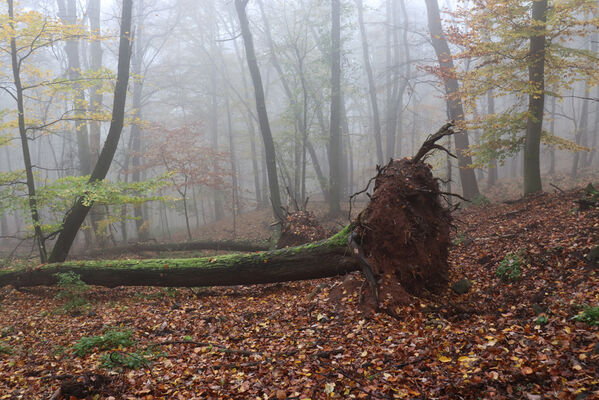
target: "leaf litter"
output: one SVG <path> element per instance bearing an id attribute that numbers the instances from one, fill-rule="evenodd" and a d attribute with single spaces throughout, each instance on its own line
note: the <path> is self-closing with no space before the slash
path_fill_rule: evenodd
<path id="1" fill-rule="evenodd" d="M 583 192 L 574 190 L 553 194 L 542 194 L 509 204 L 472 207 L 454 214 L 455 230 L 450 254 L 449 284 L 465 279 L 473 283 L 466 294 L 458 295 L 449 287 L 440 293 L 426 293 L 394 308 L 394 315 L 363 313 L 359 305 L 359 291 L 349 283 L 362 281 L 361 276 L 243 287 L 181 289 L 92 287 L 85 295 L 92 308 L 79 314 L 59 312 L 58 288 L 0 289 L 0 399 L 50 398 L 66 379 L 95 376 L 109 377 L 109 383 L 103 381 L 102 390 L 87 396 L 94 399 L 302 399 L 341 398 L 373 399 L 416 398 L 454 399 L 458 398 L 587 399 L 599 397 L 599 328 L 576 317 L 588 306 L 599 306 L 598 261 L 588 256 L 599 242 L 599 210 L 578 211 L 574 202 Z M 112 328 L 131 330 L 136 347 L 99 350 L 81 358 L 73 354 L 73 345 L 84 336 L 97 336 Z M 102 354 L 127 353 L 157 348 L 160 354 L 138 369 L 106 369 L 101 367 Z M 504 281 L 497 276 L 496 269 L 508 254 L 522 254 L 519 279 Z"/>

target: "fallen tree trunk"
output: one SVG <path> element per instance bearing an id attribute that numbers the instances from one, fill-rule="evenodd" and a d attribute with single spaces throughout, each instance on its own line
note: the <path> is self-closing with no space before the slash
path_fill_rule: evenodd
<path id="1" fill-rule="evenodd" d="M 195 287 L 202 286 L 224 286 L 244 284 L 253 284 L 312 279 L 335 276 L 354 271 L 360 268 L 347 246 L 347 237 L 350 231 L 349 226 L 327 240 L 300 246 L 271 251 L 248 254 L 240 254 L 211 257 L 182 259 L 169 259 L 78 261 L 43 265 L 33 268 L 0 270 L 0 286 L 12 285 L 19 287 L 56 284 L 56 273 L 72 272 L 80 275 L 81 279 L 88 284 L 110 287 L 125 286 Z"/>
<path id="2" fill-rule="evenodd" d="M 441 199 L 446 193 L 440 191 L 438 183 L 425 159 L 435 149 L 447 150 L 435 142 L 453 133 L 452 124 L 448 123 L 427 139 L 414 157 L 391 161 L 386 165 L 378 168 L 378 172 L 365 189 L 352 196 L 367 192 L 371 182 L 376 182 L 368 205 L 351 224 L 335 235 L 324 241 L 271 251 L 249 254 L 239 254 L 199 258 L 171 259 L 78 261 L 43 265 L 33 268 L 0 270 L 0 286 L 12 285 L 18 286 L 51 285 L 57 283 L 56 273 L 72 272 L 79 275 L 85 283 L 109 287 L 122 286 L 155 286 L 178 287 L 245 285 L 331 277 L 361 269 L 371 290 L 363 297 L 362 292 L 367 286 L 362 286 L 360 298 L 373 306 L 374 311 L 383 309 L 392 314 L 393 308 L 409 301 L 409 296 L 441 290 L 447 285 L 449 273 L 448 255 L 451 214 Z"/>
<path id="3" fill-rule="evenodd" d="M 205 250 L 239 251 L 244 252 L 266 251 L 271 247 L 267 241 L 259 242 L 232 240 L 204 240 L 179 243 L 134 243 L 123 246 L 110 247 L 103 249 L 96 249 L 82 253 L 81 256 L 90 257 L 113 255 L 117 256 L 123 254 L 129 253 L 158 252 L 190 251 Z"/>

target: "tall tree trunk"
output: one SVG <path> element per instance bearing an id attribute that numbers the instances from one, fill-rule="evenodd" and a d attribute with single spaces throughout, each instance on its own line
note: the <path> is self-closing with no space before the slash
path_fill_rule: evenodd
<path id="1" fill-rule="evenodd" d="M 38 248 L 41 262 L 45 263 L 47 259 L 47 254 L 45 244 L 45 239 L 41 227 L 41 221 L 37 203 L 35 182 L 34 178 L 26 126 L 25 125 L 25 119 L 24 96 L 20 73 L 21 71 L 21 59 L 19 59 L 15 35 L 10 35 L 10 52 L 15 91 L 14 99 L 16 99 L 18 115 L 18 126 L 23 156 L 23 160 L 26 173 L 26 180 L 28 192 L 28 203 L 33 224 L 34 230 L 34 239 Z M 13 0 L 7 0 L 9 17 L 10 18 L 9 25 L 14 33 L 14 13 Z"/>
<path id="2" fill-rule="evenodd" d="M 577 131 L 575 136 L 576 144 L 584 147 L 588 147 L 588 121 L 589 101 L 584 98 L 580 114 L 580 119 L 577 125 Z M 586 161 L 586 152 L 580 151 L 575 151 L 570 173 L 571 177 L 576 177 L 578 173 L 579 165 L 584 165 Z M 588 80 L 585 84 L 585 90 L 583 96 L 588 98 L 589 92 L 589 83 Z"/>
<path id="3" fill-rule="evenodd" d="M 252 36 L 250 30 L 245 8 L 247 4 L 248 0 L 235 0 L 235 4 L 239 20 L 242 35 L 246 52 L 246 58 L 254 86 L 257 111 L 261 131 L 264 145 L 267 170 L 270 192 L 270 197 L 274 215 L 278 220 L 282 220 L 281 202 L 276 164 L 276 155 L 274 143 L 271 132 L 269 123 L 261 77 L 255 53 Z"/>
<path id="4" fill-rule="evenodd" d="M 590 131 L 592 133 L 591 148 L 591 152 L 587 158 L 587 166 L 591 166 L 594 157 L 596 153 L 597 138 L 599 134 L 599 102 L 595 102 L 595 115 L 593 127 Z M 595 98 L 599 98 L 599 88 L 597 86 Z"/>
<path id="5" fill-rule="evenodd" d="M 225 102 L 227 117 L 227 124 L 229 147 L 230 162 L 232 178 L 232 203 L 233 225 L 233 237 L 236 237 L 237 227 L 237 217 L 239 214 L 241 209 L 239 200 L 238 181 L 238 171 L 234 143 L 232 119 L 229 101 L 229 97 L 227 96 Z"/>
<path id="6" fill-rule="evenodd" d="M 550 129 L 550 133 L 554 135 L 555 133 L 555 129 L 556 107 L 556 97 L 552 95 L 551 100 L 551 116 Z M 554 147 L 551 147 L 550 152 L 550 167 L 548 173 L 550 175 L 555 173 L 556 156 Z"/>
<path id="7" fill-rule="evenodd" d="M 131 55 L 131 45 L 130 41 L 132 5 L 132 0 L 123 0 L 120 35 L 118 63 L 111 124 L 103 147 L 89 180 L 92 183 L 103 180 L 108 172 L 118 145 L 124 122 L 126 97 L 129 75 L 129 67 Z M 65 260 L 80 227 L 92 206 L 84 203 L 84 199 L 81 197 L 76 200 L 74 205 L 64 218 L 63 227 L 59 235 L 49 259 L 50 262 L 61 262 Z"/>
<path id="8" fill-rule="evenodd" d="M 141 173 L 140 169 L 142 149 L 141 132 L 140 121 L 143 117 L 142 108 L 142 99 L 144 84 L 142 65 L 145 52 L 143 46 L 143 19 L 138 21 L 135 37 L 134 49 L 131 63 L 132 71 L 138 78 L 133 81 L 132 106 L 132 121 L 130 132 L 131 137 L 130 141 L 131 145 L 129 151 L 131 154 L 131 166 L 132 172 L 131 177 L 133 182 L 140 182 L 141 178 Z M 145 223 L 141 204 L 133 204 L 133 210 L 138 241 L 148 240 L 149 228 Z M 138 1 L 137 14 L 142 18 L 144 10 L 144 1 Z"/>
<path id="9" fill-rule="evenodd" d="M 73 108 L 75 115 L 75 126 L 79 163 L 79 173 L 81 177 L 90 174 L 91 170 L 91 158 L 87 126 L 81 114 L 84 110 L 86 102 L 85 95 L 80 83 L 81 77 L 81 64 L 79 54 L 79 41 L 73 38 L 66 40 L 65 47 L 65 53 L 67 57 L 67 76 L 69 80 L 73 82 L 74 97 L 73 100 Z M 62 22 L 73 26 L 77 24 L 77 10 L 75 0 L 67 0 L 66 6 L 64 0 L 57 0 L 57 4 L 59 9 L 59 16 Z"/>
<path id="10" fill-rule="evenodd" d="M 329 169 L 330 173 L 329 188 L 329 215 L 336 216 L 340 214 L 341 182 L 341 96 L 341 64 L 340 13 L 340 0 L 332 0 L 331 54 L 331 102 L 329 156 Z"/>
<path id="11" fill-rule="evenodd" d="M 257 210 L 265 206 L 266 203 L 262 195 L 262 191 L 260 187 L 260 170 L 258 166 L 258 155 L 256 149 L 256 139 L 255 141 L 256 134 L 253 117 L 255 117 L 246 101 L 243 99 L 243 104 L 247 107 L 247 111 L 244 115 L 244 119 L 248 128 L 250 144 L 250 151 L 256 200 L 256 208 Z M 245 69 L 241 73 L 243 88 L 243 94 L 246 100 L 248 97 L 248 88 Z M 242 67 L 243 61 L 240 52 L 238 48 L 237 41 L 233 41 L 235 51 L 240 68 Z"/>
<path id="12" fill-rule="evenodd" d="M 100 152 L 101 134 L 101 121 L 92 119 L 89 124 L 90 167 L 96 163 Z M 90 28 L 92 35 L 98 36 L 100 31 L 100 19 L 101 5 L 100 0 L 88 0 L 87 9 Z M 102 67 L 102 50 L 101 39 L 95 39 L 90 41 L 89 50 L 89 69 L 92 71 L 99 71 Z M 90 218 L 92 226 L 97 238 L 101 245 L 105 243 L 104 239 L 106 234 L 105 232 L 100 232 L 100 222 L 104 217 L 103 208 L 97 206 L 90 209 Z M 90 90 L 90 98 L 89 111 L 93 114 L 101 112 L 103 99 L 101 85 L 95 85 Z"/>
<path id="13" fill-rule="evenodd" d="M 100 151 L 101 129 L 101 122 L 92 120 L 90 123 L 90 150 L 92 159 L 91 164 L 96 163 Z M 87 10 L 91 33 L 98 36 L 100 29 L 100 17 L 101 5 L 100 0 L 88 0 Z M 99 71 L 102 67 L 102 48 L 100 39 L 95 39 L 90 42 L 90 57 L 89 66 L 92 71 Z M 90 103 L 89 108 L 92 113 L 99 111 L 102 107 L 103 95 L 99 85 L 91 88 L 90 97 Z"/>
<path id="14" fill-rule="evenodd" d="M 497 160 L 494 156 L 488 164 L 488 176 L 487 185 L 490 189 L 492 187 L 496 184 L 498 177 L 498 167 Z M 487 114 L 491 115 L 495 114 L 495 102 L 493 90 L 491 89 L 487 91 Z"/>
<path id="15" fill-rule="evenodd" d="M 361 36 L 361 40 L 363 53 L 364 67 L 367 75 L 369 95 L 372 115 L 372 126 L 375 142 L 377 157 L 377 164 L 384 165 L 381 136 L 380 118 L 376 90 L 376 85 L 372 68 L 370 61 L 370 57 L 368 44 L 367 33 L 364 22 L 363 13 L 363 0 L 355 0 L 358 13 L 358 20 Z"/>
<path id="16" fill-rule="evenodd" d="M 532 2 L 532 9 L 531 14 L 534 25 L 533 27 L 538 34 L 530 37 L 529 64 L 529 80 L 531 87 L 531 92 L 529 96 L 528 114 L 524 150 L 524 167 L 523 171 L 524 179 L 524 194 L 526 195 L 541 191 L 542 187 L 540 169 L 540 145 L 542 130 L 544 108 L 545 88 L 544 72 L 545 60 L 545 48 L 546 38 L 544 33 L 548 0 L 536 0 Z"/>
<path id="17" fill-rule="evenodd" d="M 264 10 L 264 6 L 262 0 L 258 0 L 257 3 L 261 11 L 261 14 L 264 25 L 264 31 L 271 54 L 271 62 L 277 73 L 286 95 L 294 112 L 296 123 L 303 137 L 305 137 L 308 150 L 321 190 L 326 201 L 328 201 L 328 185 L 327 180 L 322 171 L 317 154 L 313 149 L 311 142 L 308 137 L 308 133 L 306 120 L 303 116 L 293 94 L 286 77 L 278 60 L 277 54 L 272 37 L 269 21 Z M 304 93 L 308 89 L 304 74 L 300 73 L 300 79 L 302 79 Z"/>
<path id="18" fill-rule="evenodd" d="M 461 99 L 459 95 L 459 85 L 457 80 L 454 76 L 454 66 L 453 59 L 442 28 L 440 14 L 437 0 L 425 0 L 427 8 L 429 30 L 433 47 L 437 56 L 441 71 L 443 75 L 443 81 L 447 98 L 447 105 L 450 118 L 459 123 L 463 122 L 465 117 Z M 473 199 L 479 195 L 479 190 L 474 171 L 470 166 L 472 163 L 472 157 L 467 153 L 469 146 L 469 141 L 467 133 L 463 130 L 455 134 L 455 145 L 458 159 L 459 173 L 462 186 L 463 197 L 467 199 Z"/>

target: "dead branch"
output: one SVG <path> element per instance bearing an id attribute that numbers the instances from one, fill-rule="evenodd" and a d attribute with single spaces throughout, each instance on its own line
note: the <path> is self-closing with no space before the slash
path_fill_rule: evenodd
<path id="1" fill-rule="evenodd" d="M 452 157 L 457 158 L 456 156 L 452 154 L 449 150 L 440 145 L 436 144 L 436 142 L 446 136 L 454 134 L 453 126 L 454 126 L 453 122 L 449 122 L 444 125 L 435 133 L 427 138 L 415 156 L 410 160 L 414 163 L 421 161 L 429 152 L 435 149 L 443 150 Z"/>

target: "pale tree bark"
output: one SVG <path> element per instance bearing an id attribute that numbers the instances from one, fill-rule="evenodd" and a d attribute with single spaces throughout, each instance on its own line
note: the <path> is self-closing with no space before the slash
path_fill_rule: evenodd
<path id="1" fill-rule="evenodd" d="M 583 98 L 582 103 L 583 103 L 580 112 L 580 117 L 577 128 L 578 128 L 575 137 L 575 143 L 583 147 L 588 147 L 588 123 L 589 101 Z M 571 177 L 576 177 L 578 173 L 579 165 L 585 165 L 586 161 L 586 151 L 575 151 L 570 173 Z M 588 80 L 585 84 L 585 89 L 583 97 L 588 97 L 589 93 L 589 83 Z"/>
<path id="2" fill-rule="evenodd" d="M 555 135 L 555 129 L 556 107 L 556 97 L 552 95 L 551 100 L 551 104 L 550 119 L 551 117 L 550 126 L 550 133 Z M 555 168 L 556 160 L 555 149 L 552 147 L 550 150 L 550 166 L 548 172 L 550 175 L 555 173 Z"/>
<path id="3" fill-rule="evenodd" d="M 370 55 L 367 36 L 367 32 L 365 27 L 363 15 L 363 0 L 355 0 L 358 13 L 358 21 L 360 30 L 364 64 L 368 82 L 368 89 L 372 115 L 372 126 L 376 149 L 377 157 L 377 163 L 381 166 L 383 163 L 383 156 L 381 136 L 381 130 L 380 119 L 376 89 L 376 84 L 370 60 Z"/>
<path id="4" fill-rule="evenodd" d="M 523 171 L 524 179 L 524 194 L 526 195 L 541 191 L 542 187 L 540 168 L 540 145 L 544 112 L 545 84 L 544 75 L 546 38 L 544 32 L 545 28 L 548 0 L 534 0 L 532 4 L 531 14 L 534 27 L 538 34 L 530 38 L 529 62 L 529 81 L 532 87 L 532 91 L 529 95 L 528 113 L 524 149 L 524 167 Z"/>
<path id="5" fill-rule="evenodd" d="M 597 137 L 599 134 L 599 102 L 595 102 L 595 116 L 593 126 L 591 130 L 592 134 L 591 147 L 591 152 L 587 158 L 586 163 L 586 167 L 591 166 L 594 157 L 597 151 L 596 149 L 597 141 Z M 597 87 L 595 97 L 599 99 L 599 87 Z"/>
<path id="6" fill-rule="evenodd" d="M 328 201 L 328 182 L 322 170 L 318 156 L 311 141 L 308 136 L 308 129 L 306 119 L 301 111 L 293 94 L 287 79 L 279 62 L 272 35 L 269 21 L 265 12 L 262 0 L 258 0 L 257 3 L 260 9 L 263 23 L 265 35 L 270 52 L 270 58 L 272 65 L 277 73 L 283 89 L 294 112 L 296 123 L 301 134 L 305 138 L 306 148 L 310 156 L 315 173 L 325 200 Z M 302 70 L 299 73 L 301 81 L 304 98 L 307 102 L 307 95 L 308 85 Z"/>
<path id="7" fill-rule="evenodd" d="M 140 182 L 141 178 L 141 172 L 140 170 L 142 147 L 140 120 L 143 118 L 142 107 L 142 100 L 144 85 L 144 80 L 142 66 L 145 53 L 144 44 L 144 31 L 143 26 L 144 0 L 139 0 L 137 8 L 137 13 L 140 19 L 137 23 L 134 46 L 131 65 L 133 74 L 138 78 L 133 81 L 132 106 L 132 114 L 133 120 L 130 131 L 130 141 L 131 145 L 129 151 L 131 155 L 131 166 L 132 172 L 131 177 L 133 182 Z M 149 229 L 145 223 L 141 204 L 135 204 L 133 207 L 137 236 L 138 240 L 144 241 L 148 239 Z"/>
<path id="8" fill-rule="evenodd" d="M 488 176 L 487 185 L 489 188 L 495 185 L 497 181 L 498 177 L 498 166 L 497 159 L 493 158 L 488 165 Z M 495 102 L 493 90 L 491 89 L 487 91 L 487 114 L 491 115 L 495 114 Z"/>
<path id="9" fill-rule="evenodd" d="M 341 77 L 341 66 L 340 11 L 340 0 L 332 0 L 331 17 L 332 15 L 331 40 L 331 102 L 330 125 L 329 160 L 329 169 L 330 173 L 329 188 L 329 215 L 336 216 L 340 214 L 341 182 Z"/>
<path id="10" fill-rule="evenodd" d="M 36 196 L 36 189 L 29 145 L 29 140 L 25 123 L 24 95 L 21 77 L 21 60 L 19 57 L 15 35 L 10 35 L 10 53 L 12 70 L 15 89 L 15 93 L 13 97 L 17 104 L 18 118 L 18 127 L 22 150 L 24 166 L 26 173 L 26 180 L 28 192 L 28 203 L 33 224 L 34 232 L 34 239 L 39 251 L 40 256 L 40 260 L 43 264 L 47 259 L 47 253 L 45 243 L 45 239 L 41 227 L 41 223 Z M 8 7 L 9 25 L 14 31 L 15 27 L 13 22 L 14 16 L 14 9 L 13 0 L 7 0 Z"/>
<path id="11" fill-rule="evenodd" d="M 268 117 L 265 101 L 264 90 L 262 84 L 262 80 L 255 53 L 252 36 L 249 27 L 249 23 L 245 8 L 247 4 L 248 0 L 235 0 L 235 4 L 239 20 L 242 35 L 246 52 L 246 58 L 254 86 L 255 98 L 259 123 L 263 139 L 271 201 L 274 215 L 278 220 L 283 220 L 280 195 L 276 163 L 276 154 Z"/>
<path id="12" fill-rule="evenodd" d="M 458 123 L 463 122 L 465 117 L 462 103 L 459 93 L 459 85 L 457 79 L 453 76 L 454 66 L 453 59 L 442 28 L 440 14 L 437 0 L 425 0 L 427 9 L 428 25 L 432 44 L 438 60 L 443 78 L 447 100 L 448 113 L 450 118 Z M 472 163 L 472 157 L 467 153 L 469 146 L 468 134 L 464 131 L 460 131 L 455 133 L 455 146 L 458 159 L 459 173 L 462 186 L 463 197 L 469 200 L 476 198 L 479 194 L 479 190 L 474 171 L 470 166 Z"/>
<path id="13" fill-rule="evenodd" d="M 225 100 L 225 105 L 227 116 L 227 124 L 229 147 L 229 155 L 231 170 L 232 186 L 231 190 L 232 196 L 232 205 L 233 227 L 233 237 L 236 237 L 237 231 L 237 217 L 241 211 L 241 204 L 239 200 L 238 179 L 238 172 L 234 141 L 232 118 L 229 101 L 230 102 L 228 94 Z"/>
<path id="14" fill-rule="evenodd" d="M 103 180 L 108 172 L 118 145 L 124 122 L 126 97 L 129 75 L 129 70 L 131 54 L 131 28 L 132 0 L 123 0 L 117 73 L 117 81 L 115 87 L 111 124 L 103 147 L 89 180 L 92 183 Z M 63 226 L 49 258 L 49 262 L 61 262 L 66 259 L 76 235 L 88 213 L 92 205 L 83 203 L 83 198 L 79 197 L 64 219 Z"/>
<path id="15" fill-rule="evenodd" d="M 579 134 L 576 139 L 578 144 L 584 147 L 588 147 L 589 143 L 589 138 L 591 131 L 589 128 L 589 106 L 590 100 L 586 98 L 589 97 L 591 93 L 592 83 L 589 78 L 585 82 L 585 88 L 583 96 L 583 104 L 580 117 L 579 130 Z M 588 159 L 591 156 L 585 151 L 581 152 L 576 152 L 574 156 L 574 160 L 572 168 L 572 176 L 576 176 L 580 164 L 583 167 L 588 166 Z M 596 54 L 598 46 L 599 36 L 596 32 L 591 38 L 591 42 L 590 51 Z"/>
<path id="16" fill-rule="evenodd" d="M 92 166 L 96 163 L 100 152 L 101 140 L 101 121 L 93 117 L 89 122 L 90 171 Z M 88 0 L 87 7 L 89 26 L 92 35 L 96 36 L 100 34 L 100 19 L 101 5 L 100 0 Z M 103 54 L 101 40 L 98 38 L 94 38 L 90 41 L 89 48 L 89 69 L 92 71 L 99 71 L 102 67 L 102 56 Z M 90 209 L 90 220 L 97 239 L 102 246 L 107 232 L 100 232 L 100 222 L 104 217 L 104 211 L 101 207 L 97 206 Z M 100 84 L 90 88 L 90 101 L 88 106 L 89 110 L 92 114 L 100 113 L 102 109 L 103 95 Z"/>
<path id="17" fill-rule="evenodd" d="M 73 107 L 76 117 L 75 126 L 79 163 L 79 172 L 81 176 L 88 175 L 91 171 L 91 158 L 88 133 L 87 125 L 81 114 L 86 108 L 85 92 L 83 90 L 80 83 L 81 77 L 81 64 L 79 54 L 79 40 L 70 37 L 65 44 L 65 51 L 67 58 L 67 76 L 69 80 L 73 82 L 73 89 L 74 93 L 73 102 Z M 66 4 L 64 0 L 57 0 L 60 19 L 66 24 L 73 25 L 77 25 L 77 8 L 75 0 L 68 0 Z"/>

